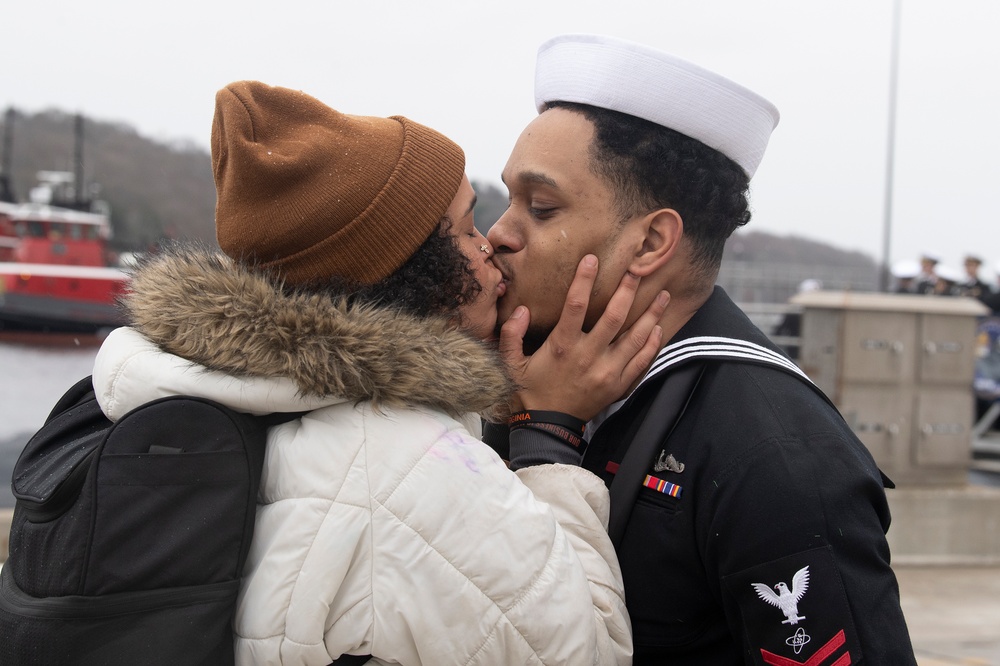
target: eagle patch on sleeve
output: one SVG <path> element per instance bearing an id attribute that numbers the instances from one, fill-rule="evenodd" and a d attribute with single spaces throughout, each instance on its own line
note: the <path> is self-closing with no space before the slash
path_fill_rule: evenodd
<path id="1" fill-rule="evenodd" d="M 841 578 L 828 546 L 794 554 L 724 577 L 725 590 L 736 600 L 745 630 L 743 638 L 744 647 L 749 650 L 755 664 L 770 666 L 848 666 L 863 660 L 860 647 Z"/>

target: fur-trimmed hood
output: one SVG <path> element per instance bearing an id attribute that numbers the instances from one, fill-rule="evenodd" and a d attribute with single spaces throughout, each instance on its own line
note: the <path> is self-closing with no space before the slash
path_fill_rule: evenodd
<path id="1" fill-rule="evenodd" d="M 338 396 L 351 401 L 370 401 L 377 405 L 425 405 L 453 414 L 476 412 L 493 417 L 500 416 L 513 388 L 494 349 L 458 330 L 446 318 L 419 318 L 391 308 L 368 305 L 349 306 L 344 299 L 298 291 L 288 294 L 277 281 L 236 264 L 225 255 L 200 248 L 174 247 L 143 262 L 135 271 L 129 292 L 121 299 L 134 327 L 161 349 L 214 370 L 241 377 L 285 378 L 293 381 L 303 396 Z"/>

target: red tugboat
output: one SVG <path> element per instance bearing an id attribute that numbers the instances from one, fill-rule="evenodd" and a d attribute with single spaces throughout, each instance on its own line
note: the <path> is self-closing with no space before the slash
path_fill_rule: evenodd
<path id="1" fill-rule="evenodd" d="M 57 332 L 96 332 L 122 325 L 123 319 L 116 306 L 116 298 L 126 289 L 128 278 L 124 271 L 110 265 L 107 244 L 111 225 L 106 215 L 35 203 L 15 204 L 0 202 L 0 329 Z"/>
<path id="2" fill-rule="evenodd" d="M 111 227 L 106 204 L 86 197 L 83 173 L 83 116 L 77 115 L 75 125 L 75 172 L 43 171 L 38 173 L 39 186 L 32 189 L 29 203 L 17 203 L 10 180 L 15 110 L 8 109 L 4 121 L 3 157 L 0 163 L 0 331 L 26 331 L 52 333 L 101 333 L 125 323 L 116 305 L 117 298 L 127 287 L 128 277 L 110 256 L 107 243 L 111 235 Z"/>

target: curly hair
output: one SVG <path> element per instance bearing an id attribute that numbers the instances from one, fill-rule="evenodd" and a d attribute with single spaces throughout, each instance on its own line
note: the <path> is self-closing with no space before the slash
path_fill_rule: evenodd
<path id="1" fill-rule="evenodd" d="M 735 230 L 749 222 L 751 215 L 748 198 L 749 178 L 737 164 L 721 153 L 692 138 L 658 124 L 623 113 L 583 104 L 556 101 L 548 104 L 545 109 L 561 108 L 580 113 L 594 125 L 595 135 L 590 151 L 592 169 L 610 185 L 614 195 L 615 205 L 623 220 L 659 208 L 672 208 L 680 214 L 684 222 L 684 235 L 693 243 L 695 268 L 706 278 L 714 279 L 722 258 L 725 242 Z"/>
<path id="2" fill-rule="evenodd" d="M 323 291 L 332 295 L 344 295 L 352 302 L 394 307 L 416 316 L 424 317 L 437 315 L 456 316 L 460 307 L 475 300 L 482 288 L 469 261 L 461 250 L 456 237 L 448 232 L 452 222 L 447 216 L 442 218 L 437 228 L 398 270 L 379 282 L 369 285 L 361 285 L 335 279 L 312 285 L 312 290 Z"/>

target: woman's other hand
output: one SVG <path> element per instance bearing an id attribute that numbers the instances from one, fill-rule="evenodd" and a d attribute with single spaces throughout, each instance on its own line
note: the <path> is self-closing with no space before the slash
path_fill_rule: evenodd
<path id="1" fill-rule="evenodd" d="M 598 262 L 595 256 L 587 255 L 580 262 L 558 322 L 541 347 L 531 356 L 524 356 L 522 343 L 530 321 L 530 314 L 524 306 L 518 307 L 500 330 L 500 351 L 520 387 L 511 410 L 536 409 L 562 412 L 587 421 L 607 406 L 621 398 L 649 367 L 661 347 L 662 330 L 658 323 L 669 301 L 669 293 L 660 292 L 643 314 L 625 331 L 621 331 L 633 303 L 640 280 L 629 272 L 625 275 L 604 312 L 589 332 L 584 332 L 583 323 L 598 270 Z"/>

